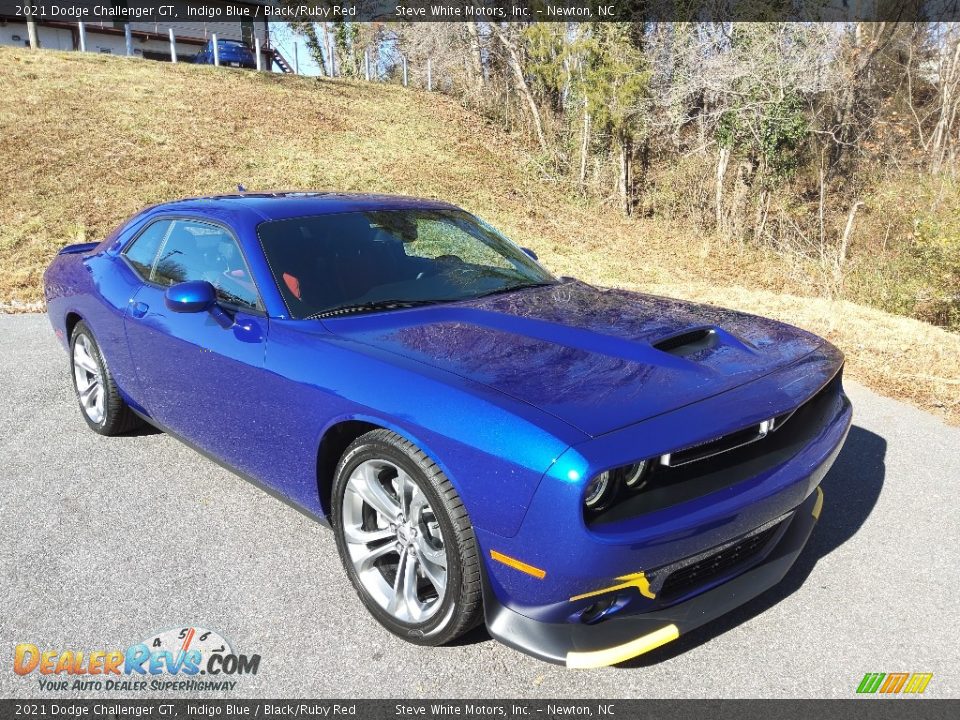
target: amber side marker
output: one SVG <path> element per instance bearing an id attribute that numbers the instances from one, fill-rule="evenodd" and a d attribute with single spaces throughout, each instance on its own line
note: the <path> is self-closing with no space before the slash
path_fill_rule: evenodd
<path id="1" fill-rule="evenodd" d="M 542 580 L 546 576 L 546 571 L 533 566 L 494 550 L 490 550 L 490 557 L 495 560 L 515 569 Z"/>

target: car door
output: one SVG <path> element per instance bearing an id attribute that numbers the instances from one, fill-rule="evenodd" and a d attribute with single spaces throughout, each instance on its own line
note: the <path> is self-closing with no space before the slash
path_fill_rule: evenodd
<path id="1" fill-rule="evenodd" d="M 235 235 L 225 225 L 195 218 L 166 218 L 148 225 L 121 255 L 144 282 L 129 303 L 125 319 L 126 336 L 145 409 L 159 424 L 240 470 L 248 470 L 251 439 L 257 428 L 260 379 L 264 362 L 267 322 L 250 270 Z M 225 328 L 209 312 L 177 313 L 165 307 L 165 290 L 176 283 L 197 280 L 210 281 L 217 290 L 218 303 L 234 324 Z"/>

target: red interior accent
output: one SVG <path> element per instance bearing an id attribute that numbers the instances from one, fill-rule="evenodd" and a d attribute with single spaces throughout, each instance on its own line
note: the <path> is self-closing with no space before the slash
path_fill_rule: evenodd
<path id="1" fill-rule="evenodd" d="M 284 282 L 291 293 L 299 300 L 301 299 L 300 283 L 298 278 L 288 273 L 283 273 L 282 276 Z"/>

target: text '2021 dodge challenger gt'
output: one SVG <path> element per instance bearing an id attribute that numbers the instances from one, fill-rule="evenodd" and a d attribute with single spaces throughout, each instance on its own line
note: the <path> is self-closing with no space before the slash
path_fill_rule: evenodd
<path id="1" fill-rule="evenodd" d="M 738 606 L 780 581 L 804 546 L 824 502 L 819 484 L 840 450 L 851 422 L 851 408 L 841 386 L 842 354 L 828 342 L 796 328 L 739 312 L 557 279 L 489 225 L 449 203 L 401 197 L 328 193 L 248 193 L 173 202 L 146 209 L 99 243 L 67 246 L 45 273 L 45 297 L 54 330 L 67 348 L 82 416 L 95 432 L 114 436 L 147 421 L 332 527 L 343 564 L 364 606 L 390 631 L 416 644 L 435 645 L 450 641 L 484 620 L 492 637 L 541 659 L 574 667 L 607 666 L 649 651 Z"/>

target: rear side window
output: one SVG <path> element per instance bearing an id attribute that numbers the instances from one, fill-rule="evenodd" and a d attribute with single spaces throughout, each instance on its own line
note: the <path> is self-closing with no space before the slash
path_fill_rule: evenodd
<path id="1" fill-rule="evenodd" d="M 151 271 L 159 250 L 170 229 L 171 221 L 167 220 L 161 220 L 150 225 L 126 250 L 123 254 L 141 277 L 146 280 L 150 279 Z"/>

